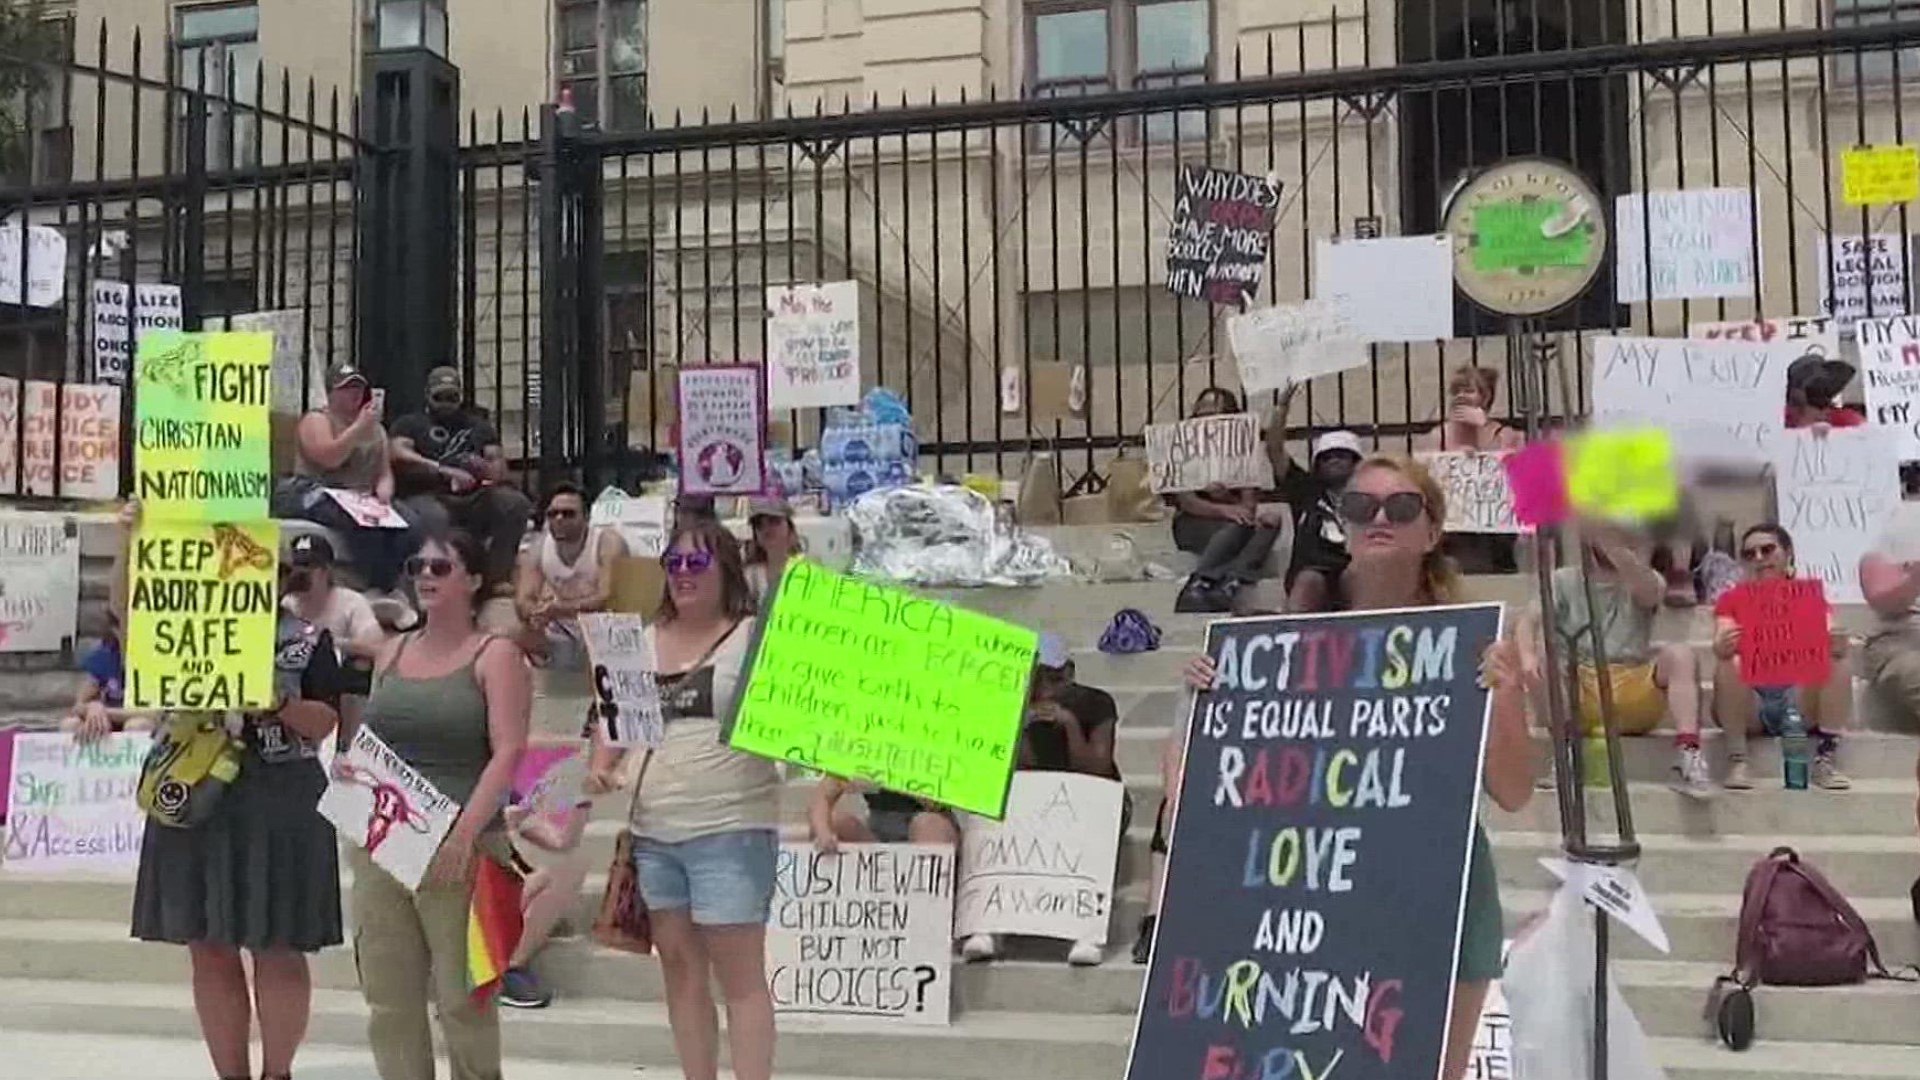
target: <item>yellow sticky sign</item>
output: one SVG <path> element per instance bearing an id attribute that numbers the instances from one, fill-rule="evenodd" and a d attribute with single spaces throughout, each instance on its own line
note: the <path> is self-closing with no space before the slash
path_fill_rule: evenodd
<path id="1" fill-rule="evenodd" d="M 1889 144 L 1855 147 L 1843 150 L 1841 163 L 1843 198 L 1846 205 L 1853 207 L 1896 205 L 1920 199 L 1920 146 Z"/>
<path id="2" fill-rule="evenodd" d="M 134 494 L 141 502 L 145 519 L 202 522 L 258 521 L 266 519 L 271 491 L 270 424 L 273 336 L 269 333 L 161 333 L 141 336 L 135 363 L 136 425 Z"/>
<path id="3" fill-rule="evenodd" d="M 274 663 L 278 606 L 278 524 L 270 520 L 245 524 L 173 522 L 143 523 L 131 540 L 126 700 L 135 709 L 220 710 L 269 707 L 274 695 Z"/>
<path id="4" fill-rule="evenodd" d="M 1679 493 L 1671 438 L 1664 430 L 1646 429 L 1591 431 L 1574 437 L 1566 443 L 1568 502 L 1577 512 L 1614 521 L 1643 522 L 1670 515 L 1678 509 Z"/>
<path id="5" fill-rule="evenodd" d="M 984 615 L 831 571 L 808 560 L 792 560 L 784 573 L 763 623 L 724 739 L 732 748 L 994 818 L 1003 817 L 1038 644 L 1036 633 Z"/>

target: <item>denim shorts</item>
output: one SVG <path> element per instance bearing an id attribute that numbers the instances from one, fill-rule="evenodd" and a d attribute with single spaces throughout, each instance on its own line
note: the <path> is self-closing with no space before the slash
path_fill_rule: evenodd
<path id="1" fill-rule="evenodd" d="M 774 830 L 752 829 L 705 836 L 673 844 L 635 836 L 634 854 L 639 890 L 649 910 L 689 910 L 693 923 L 702 926 L 757 925 L 768 921 L 774 889 L 778 839 Z"/>
<path id="2" fill-rule="evenodd" d="M 1794 705 L 1795 688 L 1791 687 L 1757 687 L 1752 689 L 1756 697 L 1758 717 L 1766 734 L 1778 738 L 1786 729 L 1788 712 Z"/>

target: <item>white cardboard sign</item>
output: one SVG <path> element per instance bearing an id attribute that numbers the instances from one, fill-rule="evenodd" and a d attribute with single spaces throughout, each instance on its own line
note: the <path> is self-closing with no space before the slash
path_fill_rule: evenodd
<path id="1" fill-rule="evenodd" d="M 1355 338 L 1362 342 L 1420 342 L 1449 339 L 1454 336 L 1454 291 L 1452 239 L 1446 235 L 1360 239 L 1319 240 L 1316 245 L 1314 297 L 1335 303 Z"/>
<path id="2" fill-rule="evenodd" d="M 859 285 L 855 281 L 768 287 L 766 292 L 767 326 L 767 397 L 770 410 L 795 409 L 857 404 L 861 398 Z"/>
<path id="3" fill-rule="evenodd" d="M 1722 297 L 1750 297 L 1755 291 L 1753 196 L 1746 188 L 1717 188 L 1622 195 L 1616 199 L 1616 290 L 1619 303 Z"/>
<path id="4" fill-rule="evenodd" d="M 1506 452 L 1449 451 L 1424 454 L 1420 457 L 1446 492 L 1446 513 L 1444 528 L 1447 533 L 1519 534 L 1522 530 L 1514 514 L 1513 497 L 1505 469 Z"/>
<path id="5" fill-rule="evenodd" d="M 678 392 L 680 491 L 696 495 L 756 495 L 767 487 L 764 448 L 766 426 L 761 389 L 762 368 L 743 365 L 706 365 L 681 368 L 678 374 Z"/>
<path id="6" fill-rule="evenodd" d="M 130 878 L 137 869 L 146 823 L 135 799 L 141 768 L 152 742 L 150 735 L 119 733 L 83 747 L 67 734 L 19 734 L 15 737 L 8 786 L 8 819 L 5 826 L 4 870 L 21 872 L 102 874 Z"/>
<path id="7" fill-rule="evenodd" d="M 1266 488 L 1272 486 L 1272 466 L 1260 436 L 1259 419 L 1250 413 L 1234 413 L 1164 424 L 1148 424 L 1144 430 L 1151 488 L 1156 493 L 1199 491 L 1217 485 L 1232 488 Z"/>
<path id="8" fill-rule="evenodd" d="M 656 661 L 643 618 L 636 614 L 604 613 L 581 613 L 579 620 L 589 657 L 597 721 L 609 746 L 658 748 L 664 741 L 664 721 L 656 677 Z"/>
<path id="9" fill-rule="evenodd" d="M 668 499 L 658 496 L 630 496 L 620 489 L 610 487 L 602 490 L 590 509 L 590 526 L 597 528 L 616 528 L 625 542 L 629 555 L 657 559 L 663 552 L 670 517 Z"/>
<path id="10" fill-rule="evenodd" d="M 180 286 L 157 283 L 137 283 L 131 287 L 132 301 L 129 308 L 129 285 L 122 281 L 95 279 L 89 296 L 94 377 L 96 381 L 124 386 L 128 383 L 132 367 L 132 345 L 144 334 L 158 330 L 178 331 L 184 329 L 182 298 Z"/>
<path id="11" fill-rule="evenodd" d="M 1279 390 L 1314 377 L 1365 365 L 1369 353 L 1349 324 L 1341 305 L 1331 300 L 1318 299 L 1260 309 L 1227 318 L 1228 335 L 1236 358 L 1243 391 L 1247 394 Z"/>
<path id="12" fill-rule="evenodd" d="M 1472 1054 L 1463 1080 L 1516 1080 L 1513 1056 L 1512 1016 L 1501 982 L 1495 979 L 1489 986 L 1473 1042 Z M 1503 958 L 1511 947 L 1511 940 L 1503 944 Z"/>
<path id="13" fill-rule="evenodd" d="M 1821 286 L 1821 308 L 1844 327 L 1867 317 L 1886 318 L 1910 312 L 1904 238 L 1898 233 L 1821 235 L 1816 250 L 1816 274 Z"/>
<path id="14" fill-rule="evenodd" d="M 842 844 L 835 854 L 818 853 L 809 843 L 783 844 L 777 858 L 774 895 L 767 935 L 767 962 L 772 996 L 777 1014 L 881 1019 L 907 1024 L 948 1025 L 952 993 L 951 967 L 955 854 L 952 846 L 923 844 Z"/>
<path id="15" fill-rule="evenodd" d="M 1920 460 L 1920 316 L 1899 316 L 1885 319 L 1864 319 L 1855 324 L 1862 379 L 1865 387 L 1868 418 L 1873 425 L 1886 429 L 1892 436 L 1891 452 L 1898 461 Z"/>
<path id="16" fill-rule="evenodd" d="M 1662 953 L 1670 953 L 1670 942 L 1647 895 L 1631 868 L 1574 862 L 1548 856 L 1539 860 L 1542 866 L 1564 883 L 1577 888 L 1588 903 L 1611 915 Z"/>
<path id="17" fill-rule="evenodd" d="M 386 503 L 369 493 L 337 488 L 322 488 L 324 492 L 362 528 L 407 529 L 409 524 L 390 503 Z"/>
<path id="18" fill-rule="evenodd" d="M 1783 429 L 1787 367 L 1806 350 L 1794 342 L 1754 343 L 1630 337 L 1601 337 L 1594 339 L 1593 405 L 1598 428 L 1659 427 L 1671 434 L 1679 458 L 1684 462 L 1761 466 L 1768 462 L 1770 441 Z"/>
<path id="19" fill-rule="evenodd" d="M 366 725 L 356 728 L 352 744 L 336 756 L 327 787 L 318 804 L 318 811 L 333 824 L 341 837 L 367 851 L 373 861 L 411 891 L 418 888 L 461 807 L 396 754 Z M 338 775 L 344 767 L 349 777 Z"/>
<path id="20" fill-rule="evenodd" d="M 964 814 L 960 880 L 955 910 L 955 935 L 962 938 L 979 933 L 1006 933 L 1105 945 L 1111 920 L 1124 785 L 1117 781 L 1070 772 L 1016 772 L 1008 796 L 1005 819 L 997 822 L 974 814 Z"/>
<path id="21" fill-rule="evenodd" d="M 77 634 L 80 548 L 79 534 L 72 520 L 58 514 L 22 513 L 0 515 L 0 652 L 50 652 L 59 650 Z"/>
<path id="22" fill-rule="evenodd" d="M 1864 603 L 1858 576 L 1859 561 L 1876 545 L 1901 500 L 1898 462 L 1889 449 L 1894 433 L 1885 428 L 1863 427 L 1832 430 L 1823 438 L 1806 429 L 1782 432 L 1773 443 L 1773 466 L 1780 523 L 1794 539 L 1795 564 L 1801 573 L 1821 579 L 1830 603 L 1855 604 Z"/>
<path id="23" fill-rule="evenodd" d="M 67 262 L 67 241 L 59 230 L 44 226 L 30 226 L 23 231 L 16 221 L 0 227 L 0 303 L 33 307 L 51 307 L 59 305 L 63 297 Z M 23 292 L 22 281 L 23 243 L 25 247 L 25 287 Z"/>

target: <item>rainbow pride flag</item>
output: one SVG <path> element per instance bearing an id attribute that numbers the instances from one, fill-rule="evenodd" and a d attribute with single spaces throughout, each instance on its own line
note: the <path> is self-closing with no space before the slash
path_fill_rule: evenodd
<path id="1" fill-rule="evenodd" d="M 467 940 L 467 981 L 472 995 L 476 1000 L 488 998 L 497 989 L 523 933 L 522 880 L 514 871 L 488 858 L 477 858 L 477 868 L 470 904 Z"/>

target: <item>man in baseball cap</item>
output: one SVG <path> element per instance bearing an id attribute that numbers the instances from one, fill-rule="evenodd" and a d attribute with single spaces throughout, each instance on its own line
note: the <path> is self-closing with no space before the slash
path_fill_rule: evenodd
<path id="1" fill-rule="evenodd" d="M 329 632 L 340 657 L 348 683 L 343 692 L 366 694 L 371 665 L 386 637 L 371 602 L 359 592 L 337 586 L 334 579 L 335 551 L 327 537 L 316 533 L 303 533 L 290 540 L 283 578 L 284 605 L 302 619 Z"/>
<path id="2" fill-rule="evenodd" d="M 430 369 L 425 382 L 426 409 L 400 418 L 391 431 L 397 493 L 429 527 L 454 524 L 480 538 L 488 549 L 486 580 L 496 590 L 510 586 L 517 551 L 530 522 L 532 502 L 510 482 L 499 436 L 489 419 L 480 410 L 467 406 L 463 378 L 456 367 L 441 366 Z"/>

